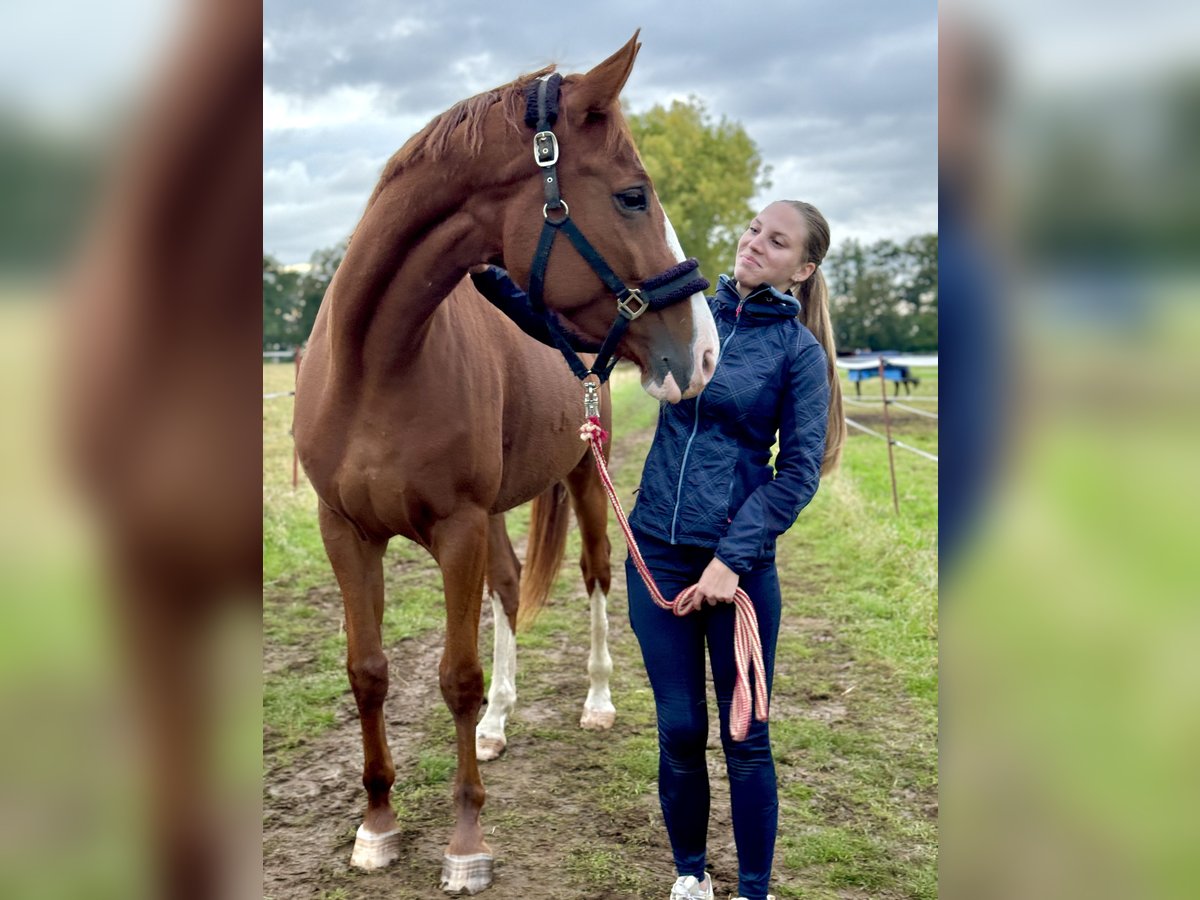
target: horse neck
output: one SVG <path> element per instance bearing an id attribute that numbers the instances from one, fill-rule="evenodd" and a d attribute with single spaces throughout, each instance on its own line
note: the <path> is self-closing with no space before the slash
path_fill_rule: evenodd
<path id="1" fill-rule="evenodd" d="M 421 346 L 432 317 L 469 266 L 487 257 L 486 239 L 478 227 L 479 216 L 465 208 L 468 200 L 428 164 L 418 165 L 393 177 L 377 192 L 356 231 L 330 290 L 328 307 L 331 353 L 351 371 L 390 371 L 398 361 L 411 357 Z"/>

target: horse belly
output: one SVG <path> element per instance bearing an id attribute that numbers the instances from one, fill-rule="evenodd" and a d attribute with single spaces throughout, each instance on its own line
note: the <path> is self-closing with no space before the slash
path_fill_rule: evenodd
<path id="1" fill-rule="evenodd" d="M 505 420 L 501 482 L 499 492 L 491 512 L 496 513 L 511 509 L 537 496 L 564 477 L 576 466 L 587 450 L 587 444 L 580 439 L 578 430 L 583 420 L 581 402 L 578 415 L 573 417 L 569 411 L 571 405 L 554 396 L 542 397 L 542 415 Z"/>
<path id="2" fill-rule="evenodd" d="M 449 415 L 440 407 L 432 409 L 402 404 L 379 409 L 363 404 L 333 414 L 329 408 L 296 430 L 297 444 L 314 489 L 325 504 L 354 523 L 362 533 L 381 536 L 400 535 L 424 544 L 431 523 L 449 517 L 464 506 L 491 507 L 501 486 L 499 448 L 477 439 L 483 434 L 497 432 L 463 417 Z"/>
<path id="3" fill-rule="evenodd" d="M 493 508 L 502 484 L 499 455 L 484 443 L 475 440 L 467 429 L 447 429 L 444 416 L 436 428 L 431 420 L 424 429 L 418 417 L 404 426 L 379 436 L 368 456 L 353 461 L 345 469 L 346 476 L 358 480 L 357 486 L 363 493 L 362 501 L 388 530 L 415 540 L 421 540 L 430 522 L 448 518 L 463 507 Z"/>

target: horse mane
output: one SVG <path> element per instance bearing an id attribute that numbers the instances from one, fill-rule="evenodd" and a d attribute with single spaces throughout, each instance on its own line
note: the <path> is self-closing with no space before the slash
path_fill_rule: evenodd
<path id="1" fill-rule="evenodd" d="M 544 68 L 521 76 L 509 83 L 458 102 L 448 110 L 435 117 L 416 134 L 411 137 L 388 161 L 367 205 L 368 209 L 385 186 L 408 166 L 421 159 L 436 161 L 445 157 L 452 146 L 451 138 L 460 125 L 465 126 L 464 138 L 469 152 L 477 153 L 482 149 L 484 120 L 489 110 L 497 104 L 503 104 L 506 125 L 513 131 L 519 131 L 524 125 L 525 91 L 531 82 L 555 71 L 556 65 L 552 63 Z"/>
<path id="2" fill-rule="evenodd" d="M 512 131 L 518 132 L 524 127 L 525 91 L 532 82 L 557 70 L 557 65 L 552 63 L 539 70 L 522 75 L 508 83 L 463 100 L 435 117 L 407 141 L 388 161 L 366 205 L 366 210 L 370 209 L 387 184 L 412 164 L 420 160 L 437 161 L 446 157 L 452 146 L 452 137 L 460 126 L 465 126 L 464 138 L 468 152 L 477 153 L 482 149 L 484 120 L 489 110 L 497 104 L 503 104 L 505 125 Z M 634 144 L 632 133 L 623 116 L 618 116 L 617 127 L 608 131 L 605 141 L 605 151 L 612 154 L 624 143 L 630 146 Z M 568 74 L 562 81 L 569 85 L 581 76 Z M 357 227 L 348 240 L 352 243 Z"/>

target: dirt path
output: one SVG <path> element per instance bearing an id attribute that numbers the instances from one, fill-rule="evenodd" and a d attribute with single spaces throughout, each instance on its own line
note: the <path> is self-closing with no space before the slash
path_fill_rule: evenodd
<path id="1" fill-rule="evenodd" d="M 652 860 L 644 858 L 645 847 L 658 842 L 659 815 L 653 795 L 635 806 L 637 813 L 622 821 L 588 808 L 582 800 L 601 773 L 608 735 L 583 731 L 577 726 L 585 684 L 581 677 L 587 651 L 564 635 L 554 648 L 524 651 L 543 658 L 534 672 L 518 670 L 519 701 L 510 726 L 510 744 L 502 759 L 483 766 L 488 798 L 483 817 L 496 858 L 496 879 L 488 898 L 636 897 L 597 886 L 569 888 L 563 873 L 579 866 L 570 860 L 608 848 L 623 858 L 633 846 L 639 848 L 637 864 L 670 872 L 669 853 L 660 847 Z M 282 764 L 266 768 L 264 805 L 264 895 L 277 900 L 323 896 L 410 898 L 442 898 L 436 881 L 452 818 L 448 786 L 423 796 L 424 808 L 404 816 L 406 859 L 384 872 L 365 874 L 349 868 L 348 861 L 364 803 L 360 734 L 352 699 L 348 694 L 338 706 L 337 725 Z M 417 640 L 405 640 L 389 649 L 392 682 L 386 707 L 389 739 L 399 782 L 417 766 L 421 750 L 445 751 L 449 724 L 435 674 L 442 647 L 440 633 Z M 636 645 L 620 608 L 610 613 L 617 697 L 642 675 L 634 668 Z M 445 718 L 435 745 L 430 744 L 429 718 Z M 570 672 L 580 690 L 565 690 L 555 673 Z M 619 715 L 614 734 L 627 735 L 637 726 Z M 566 733 L 568 740 L 543 740 L 529 733 Z M 485 610 L 484 639 L 491 639 L 490 610 Z M 571 598 L 586 620 L 586 599 Z M 715 809 L 715 820 L 728 819 L 728 809 Z M 624 597 L 623 583 L 613 596 Z"/>
<path id="2" fill-rule="evenodd" d="M 582 731 L 577 723 L 586 684 L 583 677 L 586 647 L 573 645 L 579 634 L 558 636 L 553 647 L 524 651 L 523 656 L 538 655 L 538 665 L 518 666 L 519 701 L 510 726 L 510 744 L 503 758 L 483 766 L 488 798 L 483 818 L 496 858 L 495 882 L 488 900 L 566 900 L 570 898 L 635 898 L 641 895 L 606 884 L 587 885 L 588 861 L 610 854 L 629 870 L 629 883 L 671 883 L 672 866 L 654 790 L 623 804 L 619 814 L 601 812 L 587 802 L 606 775 L 603 764 L 611 741 L 652 732 L 652 721 L 621 714 L 622 696 L 648 687 L 621 599 L 610 611 L 610 641 L 615 664 L 614 691 L 619 717 L 611 735 Z M 364 803 L 360 734 L 352 699 L 348 693 L 338 705 L 336 725 L 282 764 L 266 768 L 264 804 L 264 896 L 278 900 L 329 897 L 431 900 L 443 897 L 436 882 L 452 816 L 448 785 L 421 792 L 421 807 L 404 815 L 406 858 L 383 872 L 365 874 L 349 868 L 349 858 Z M 403 780 L 417 769 L 421 750 L 448 751 L 450 727 L 435 677 L 442 636 L 434 634 L 418 640 L 404 640 L 389 649 L 392 683 L 386 707 L 390 745 L 397 772 L 397 802 L 403 802 Z M 732 848 L 727 787 L 714 723 L 709 746 L 712 801 L 710 864 L 719 884 L 735 884 L 737 861 Z M 775 717 L 803 715 L 831 723 L 846 718 L 845 705 L 827 694 L 791 696 L 776 691 Z M 821 666 L 833 674 L 848 668 L 826 622 L 802 618 L 784 625 L 790 633 L 804 633 L 812 645 L 829 650 Z M 808 773 L 780 762 L 780 788 Z M 586 620 L 586 602 L 581 593 L 569 600 Z M 623 571 L 612 594 L 624 598 Z M 484 640 L 490 639 L 490 611 L 485 611 Z"/>
<path id="3" fill-rule="evenodd" d="M 577 727 L 586 684 L 588 609 L 581 585 L 554 601 L 558 625 L 531 648 L 518 639 L 518 699 L 505 756 L 482 767 L 488 797 L 482 820 L 496 858 L 494 886 L 481 896 L 491 900 L 606 900 L 665 897 L 674 874 L 653 778 L 653 714 L 638 646 L 627 621 L 622 548 L 614 548 L 614 582 L 609 612 L 616 725 L 611 733 L 586 732 Z M 453 750 L 452 725 L 436 680 L 442 635 L 436 631 L 387 645 L 392 683 L 386 707 L 389 741 L 397 773 L 394 801 L 400 816 L 405 851 L 402 860 L 382 872 L 363 873 L 348 867 L 353 841 L 366 802 L 361 783 L 362 750 L 356 711 L 348 687 L 337 703 L 335 726 L 287 752 L 265 743 L 263 843 L 264 898 L 388 898 L 392 900 L 438 900 L 441 859 L 453 819 L 445 764 Z M 803 659 L 778 658 L 772 720 L 810 720 L 835 731 L 854 732 L 858 697 L 894 695 L 887 674 L 858 664 L 826 620 L 785 615 L 781 640 L 798 639 L 812 652 Z M 712 797 L 709 864 L 724 898 L 737 883 L 727 786 L 712 707 L 709 762 Z M 836 774 L 817 770 L 803 755 L 776 754 L 781 797 L 801 785 L 828 821 L 852 818 L 842 808 Z M 314 666 L 316 661 L 293 646 L 266 646 L 264 673 Z M 319 623 L 335 632 L 341 621 L 340 598 L 334 589 L 308 590 Z M 936 788 L 895 799 L 913 815 L 936 820 Z M 885 740 L 900 751 L 914 736 L 899 699 Z M 613 469 L 644 457 L 647 434 L 619 442 Z M 641 773 L 627 773 L 615 752 L 642 747 Z M 490 604 L 485 604 L 480 658 L 491 657 Z M 867 894 L 850 887 L 821 897 L 909 896 L 889 891 Z M 570 551 L 564 569 L 576 572 Z M 785 896 L 799 896 L 800 881 Z M 438 577 L 430 559 L 430 579 Z"/>

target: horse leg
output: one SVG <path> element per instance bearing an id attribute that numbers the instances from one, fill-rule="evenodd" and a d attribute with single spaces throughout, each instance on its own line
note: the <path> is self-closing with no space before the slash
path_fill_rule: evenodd
<path id="1" fill-rule="evenodd" d="M 589 450 L 567 478 L 568 489 L 575 514 L 580 527 L 582 548 L 580 564 L 585 585 L 590 597 L 591 619 L 591 643 L 588 663 L 589 689 L 580 722 L 582 728 L 601 730 L 611 728 L 615 719 L 615 708 L 612 703 L 609 682 L 613 667 L 608 645 L 607 595 L 611 585 L 611 548 L 607 533 L 608 499 L 594 461 L 593 451 Z"/>
<path id="2" fill-rule="evenodd" d="M 211 598 L 195 594 L 190 586 L 151 570 L 155 567 L 139 563 L 122 567 L 119 573 L 120 625 L 138 716 L 140 749 L 145 755 L 140 765 L 148 791 L 155 893 L 169 897 L 214 898 L 220 895 L 219 880 L 221 857 L 213 805 L 213 775 L 204 758 L 204 738 L 210 724 L 210 672 L 205 672 L 201 655 L 212 617 Z"/>
<path id="3" fill-rule="evenodd" d="M 396 773 L 387 743 L 383 705 L 388 691 L 388 662 L 382 648 L 381 633 L 384 599 L 382 559 L 387 545 L 386 541 L 363 541 L 348 521 L 323 504 L 319 505 L 319 521 L 324 544 L 343 596 L 347 637 L 347 669 L 359 712 L 364 754 L 363 784 L 367 792 L 367 811 L 357 833 L 350 865 L 367 870 L 381 868 L 397 860 L 400 854 L 400 835 L 389 797 Z"/>
<path id="4" fill-rule="evenodd" d="M 431 547 L 442 571 L 447 613 L 446 644 L 439 671 L 442 695 L 453 716 L 457 734 L 457 767 L 454 791 L 456 824 L 444 858 L 441 885 L 446 892 L 466 891 L 473 894 L 491 885 L 493 856 L 483 837 L 479 814 L 486 798 L 477 761 L 475 741 L 476 722 L 483 696 L 483 675 L 477 648 L 481 600 L 487 557 L 488 517 L 483 509 L 471 508 L 433 525 Z"/>
<path id="5" fill-rule="evenodd" d="M 487 579 L 493 611 L 494 642 L 492 676 L 486 713 L 476 728 L 476 753 L 479 760 L 494 760 L 502 754 L 506 746 L 505 725 L 516 701 L 516 649 L 514 629 L 519 597 L 520 564 L 514 552 L 506 530 L 503 513 L 489 518 Z"/>

